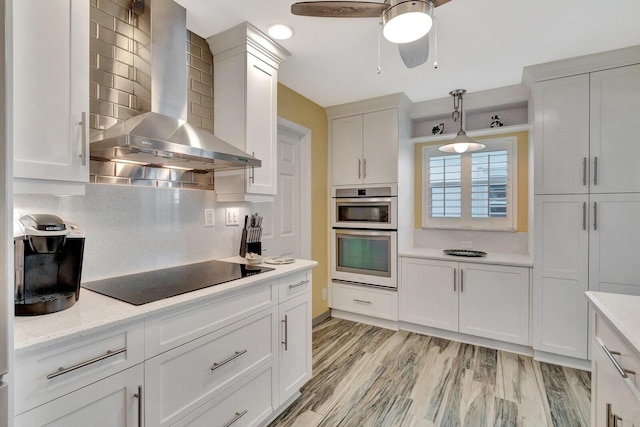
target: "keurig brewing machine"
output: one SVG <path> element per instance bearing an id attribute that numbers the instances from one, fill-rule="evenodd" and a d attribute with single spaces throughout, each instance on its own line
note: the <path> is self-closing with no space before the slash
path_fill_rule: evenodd
<path id="1" fill-rule="evenodd" d="M 47 314 L 63 310 L 72 306 L 79 297 L 85 236 L 83 231 L 75 225 L 64 221 L 57 216 L 46 214 L 32 214 L 21 217 L 17 222 L 14 236 L 15 272 L 15 315 L 21 316 Z"/>

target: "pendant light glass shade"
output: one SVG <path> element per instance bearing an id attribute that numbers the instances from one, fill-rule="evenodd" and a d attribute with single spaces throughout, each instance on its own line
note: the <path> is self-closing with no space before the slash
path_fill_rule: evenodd
<path id="1" fill-rule="evenodd" d="M 431 1 L 417 0 L 411 1 L 397 1 L 382 15 L 383 27 L 383 34 L 386 39 L 393 43 L 408 43 L 419 39 L 426 35 L 431 29 L 433 22 L 432 18 L 433 6 Z"/>
<path id="2" fill-rule="evenodd" d="M 439 147 L 439 151 L 453 153 L 453 152 L 458 153 L 477 151 L 484 149 L 486 145 L 479 143 L 467 136 L 463 128 L 463 107 L 462 96 L 466 93 L 466 89 L 458 89 L 448 93 L 454 97 L 454 111 L 452 115 L 453 120 L 456 121 L 459 117 L 460 121 L 460 129 L 457 134 L 456 137 L 447 144 Z"/>

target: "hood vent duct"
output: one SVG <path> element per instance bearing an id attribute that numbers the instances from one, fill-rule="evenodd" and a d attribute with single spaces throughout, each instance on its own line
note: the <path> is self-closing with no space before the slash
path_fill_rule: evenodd
<path id="1" fill-rule="evenodd" d="M 150 46 L 143 46 L 138 49 L 150 51 L 151 73 L 151 111 L 133 117 L 95 135 L 91 140 L 90 149 L 92 160 L 117 162 L 200 172 L 261 167 L 261 161 L 206 131 L 186 123 L 187 107 L 187 44 L 186 9 L 171 0 L 153 0 L 153 2 L 136 0 L 132 13 L 150 13 L 151 25 Z"/>

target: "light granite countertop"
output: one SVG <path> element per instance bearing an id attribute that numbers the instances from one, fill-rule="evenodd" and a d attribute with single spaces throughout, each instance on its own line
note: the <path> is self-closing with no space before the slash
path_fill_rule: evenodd
<path id="1" fill-rule="evenodd" d="M 282 265 L 264 265 L 275 268 L 275 270 L 190 292 L 169 298 L 137 306 L 93 292 L 83 287 L 80 292 L 80 298 L 71 308 L 55 313 L 40 316 L 14 317 L 14 346 L 16 355 L 42 348 L 60 341 L 82 336 L 147 317 L 162 311 L 212 299 L 230 292 L 270 280 L 276 277 L 315 267 L 318 262 L 306 260 L 297 260 L 293 263 Z M 245 262 L 242 257 L 233 257 L 220 260 L 231 262 Z"/>
<path id="2" fill-rule="evenodd" d="M 588 291 L 585 295 L 594 308 L 610 321 L 612 325 L 621 335 L 627 343 L 635 352 L 637 357 L 640 359 L 640 296 Z"/>
<path id="3" fill-rule="evenodd" d="M 400 251 L 400 257 L 408 257 L 429 259 L 459 262 L 515 266 L 528 267 L 533 267 L 532 257 L 527 254 L 501 253 L 497 252 L 489 252 L 486 256 L 480 257 L 466 257 L 447 255 L 443 253 L 443 249 L 427 248 L 416 248 L 418 247 Z"/>

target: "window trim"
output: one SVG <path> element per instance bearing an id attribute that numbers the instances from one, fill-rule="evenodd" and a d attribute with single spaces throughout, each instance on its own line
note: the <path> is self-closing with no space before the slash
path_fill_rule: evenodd
<path id="1" fill-rule="evenodd" d="M 459 218 L 433 218 L 429 216 L 430 188 L 428 184 L 429 174 L 429 159 L 433 156 L 448 155 L 437 150 L 442 143 L 422 147 L 422 180 L 421 184 L 422 200 L 422 220 L 421 225 L 423 229 L 454 229 L 515 231 L 517 227 L 518 175 L 517 171 L 518 157 L 518 136 L 511 136 L 481 140 L 487 147 L 485 151 L 507 150 L 507 216 L 503 218 L 471 218 L 470 204 L 471 200 L 471 185 L 470 171 L 471 153 L 463 153 L 461 160 L 461 191 L 463 216 Z"/>

